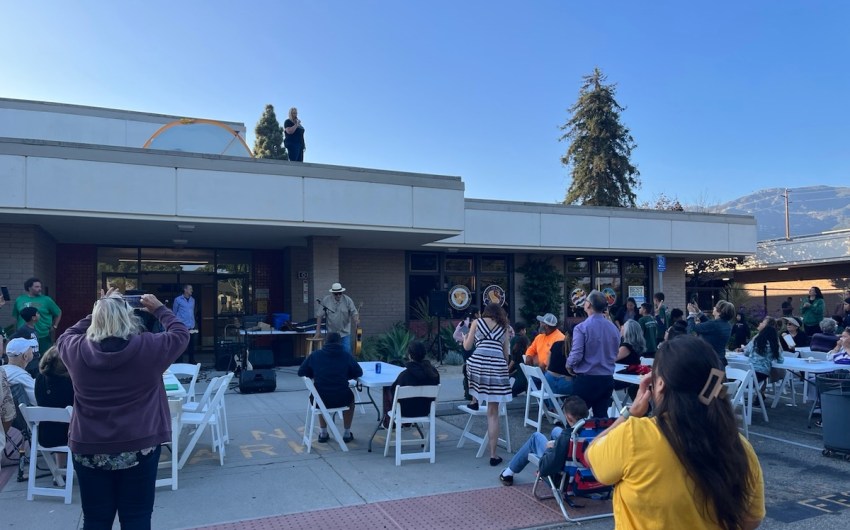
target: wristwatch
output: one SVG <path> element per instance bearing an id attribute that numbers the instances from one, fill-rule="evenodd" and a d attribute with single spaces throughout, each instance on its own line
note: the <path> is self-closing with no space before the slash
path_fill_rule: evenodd
<path id="1" fill-rule="evenodd" d="M 632 415 L 629 406 L 624 406 L 620 411 L 620 415 L 624 420 L 629 418 Z"/>

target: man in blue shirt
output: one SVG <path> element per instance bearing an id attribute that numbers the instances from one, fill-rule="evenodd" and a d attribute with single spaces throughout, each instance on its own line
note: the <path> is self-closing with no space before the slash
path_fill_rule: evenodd
<path id="1" fill-rule="evenodd" d="M 589 317 L 574 328 L 571 351 L 567 359 L 567 369 L 570 374 L 575 376 L 573 384 L 573 394 L 582 398 L 593 411 L 593 417 L 608 417 L 607 410 L 610 405 L 614 384 L 613 378 L 620 337 L 616 326 L 603 315 L 608 305 L 605 295 L 595 289 L 586 298 L 584 308 Z"/>
<path id="2" fill-rule="evenodd" d="M 195 313 L 195 300 L 192 296 L 193 292 L 193 288 L 191 284 L 185 284 L 183 287 L 183 294 L 175 299 L 173 303 L 173 311 L 178 320 L 182 322 L 190 331 L 190 339 L 181 359 L 182 362 L 184 356 L 188 356 L 188 362 L 195 365 L 194 350 L 194 343 L 196 331 Z"/>

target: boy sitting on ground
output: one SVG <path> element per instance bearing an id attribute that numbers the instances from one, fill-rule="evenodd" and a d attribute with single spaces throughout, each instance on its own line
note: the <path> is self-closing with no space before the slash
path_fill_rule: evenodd
<path id="1" fill-rule="evenodd" d="M 546 452 L 556 459 L 561 461 L 561 466 L 556 466 L 562 469 L 566 459 L 566 455 L 574 425 L 579 421 L 587 417 L 590 412 L 584 400 L 574 395 L 567 398 L 563 408 L 568 425 L 566 428 L 554 427 L 549 440 L 541 433 L 535 432 L 517 452 L 510 462 L 507 468 L 500 473 L 499 478 L 502 483 L 509 486 L 513 484 L 514 475 L 521 472 L 529 462 L 529 454 L 533 453 L 542 460 Z"/>

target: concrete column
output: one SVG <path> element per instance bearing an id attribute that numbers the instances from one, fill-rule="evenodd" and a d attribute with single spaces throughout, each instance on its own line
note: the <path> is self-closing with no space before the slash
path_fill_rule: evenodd
<path id="1" fill-rule="evenodd" d="M 310 278 L 310 303 L 313 313 L 308 316 L 312 318 L 315 314 L 317 304 L 314 300 L 323 298 L 328 292 L 332 284 L 340 281 L 339 248 L 339 241 L 337 237 L 327 237 L 313 236 L 308 239 L 308 247 Z"/>

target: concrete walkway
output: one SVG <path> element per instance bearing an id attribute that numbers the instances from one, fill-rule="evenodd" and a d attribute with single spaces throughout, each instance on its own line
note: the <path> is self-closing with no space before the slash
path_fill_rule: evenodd
<path id="1" fill-rule="evenodd" d="M 374 409 L 356 413 L 349 453 L 343 453 L 335 443 L 315 444 L 310 455 L 301 446 L 307 394 L 293 368 L 278 368 L 278 390 L 270 394 L 241 395 L 233 390 L 226 395 L 232 442 L 228 447 L 224 467 L 210 451 L 206 434 L 179 477 L 180 490 L 158 489 L 153 520 L 155 529 L 214 528 L 277 528 L 320 527 L 332 521 L 350 528 L 366 528 L 355 522 L 362 520 L 371 528 L 455 528 L 472 524 L 489 528 L 522 528 L 552 525 L 562 521 L 554 503 L 539 503 L 528 495 L 533 474 L 530 468 L 517 477 L 514 488 L 500 487 L 497 478 L 499 468 L 490 467 L 486 457 L 475 459 L 476 447 L 469 443 L 459 450 L 456 446 L 466 416 L 453 415 L 455 405 L 463 402 L 459 367 L 440 367 L 443 387 L 440 399 L 436 464 L 425 461 L 407 462 L 397 468 L 392 457 L 383 458 L 383 432 L 375 437 L 375 451 L 369 454 L 365 447 L 378 419 Z M 755 414 L 751 440 L 761 460 L 766 476 L 769 519 L 764 528 L 850 528 L 850 494 L 847 479 L 850 463 L 820 456 L 819 432 L 805 429 L 805 407 L 782 407 L 770 410 L 771 422 L 766 424 Z M 74 502 L 66 507 L 60 499 L 37 497 L 35 501 L 26 502 L 26 484 L 10 481 L 0 494 L 1 528 L 82 528 L 79 492 L 75 487 Z M 525 441 L 532 429 L 522 427 L 523 397 L 510 408 L 511 434 L 515 448 Z M 583 523 L 586 528 L 614 528 L 612 519 Z M 515 520 L 505 514 L 513 511 L 522 517 Z M 449 506 L 467 508 L 447 512 Z"/>

